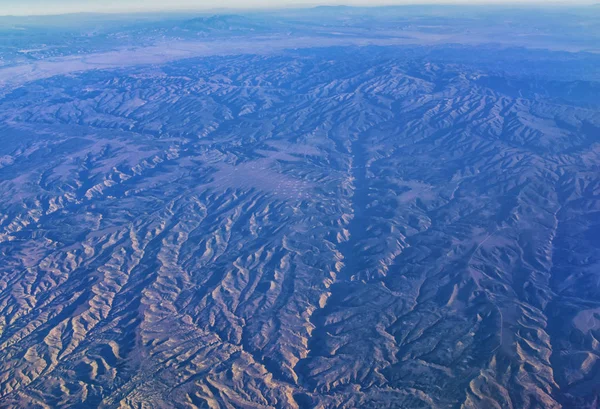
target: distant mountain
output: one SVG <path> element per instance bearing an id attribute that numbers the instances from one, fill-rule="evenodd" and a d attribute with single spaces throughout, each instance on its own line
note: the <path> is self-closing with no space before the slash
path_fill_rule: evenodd
<path id="1" fill-rule="evenodd" d="M 265 24 L 253 19 L 239 15 L 213 15 L 215 16 L 202 17 L 198 17 L 184 22 L 181 26 L 182 28 L 202 32 L 251 32 L 255 31 L 266 30 L 268 26 Z"/>

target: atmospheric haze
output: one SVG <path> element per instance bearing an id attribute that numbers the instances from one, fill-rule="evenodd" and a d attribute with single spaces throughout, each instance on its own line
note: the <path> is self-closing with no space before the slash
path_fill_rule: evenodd
<path id="1" fill-rule="evenodd" d="M 167 2 L 160 0 L 125 0 L 121 1 L 111 0 L 107 1 L 91 0 L 59 0 L 55 1 L 41 0 L 24 0 L 20 1 L 8 0 L 1 0 L 0 5 L 0 15 L 17 15 L 24 16 L 28 15 L 61 14 L 85 12 L 113 13 L 122 12 L 138 12 L 196 10 L 213 10 L 226 8 L 235 9 L 306 7 L 324 5 L 373 6 L 389 5 L 432 4 L 495 5 L 545 5 L 552 4 L 570 6 L 593 4 L 593 1 L 583 0 L 579 1 L 549 0 L 514 0 L 510 1 L 500 0 L 419 0 L 415 1 L 391 0 L 354 0 L 321 2 L 313 0 L 225 0 L 221 1 L 183 0 L 175 0 Z"/>

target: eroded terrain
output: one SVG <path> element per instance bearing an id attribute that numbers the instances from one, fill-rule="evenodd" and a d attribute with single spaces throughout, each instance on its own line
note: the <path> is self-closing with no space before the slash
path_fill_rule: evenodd
<path id="1" fill-rule="evenodd" d="M 600 85 L 592 72 L 575 81 L 556 72 L 540 76 L 535 63 L 518 59 L 519 50 L 497 50 L 498 60 L 483 63 L 475 56 L 489 49 L 452 47 L 424 53 L 419 47 L 349 46 L 187 59 L 157 64 L 70 73 L 36 80 L 6 92 L 0 106 L 0 407 L 359 408 L 595 408 L 600 402 Z M 562 73 L 599 61 L 597 56 L 574 57 L 540 51 Z"/>

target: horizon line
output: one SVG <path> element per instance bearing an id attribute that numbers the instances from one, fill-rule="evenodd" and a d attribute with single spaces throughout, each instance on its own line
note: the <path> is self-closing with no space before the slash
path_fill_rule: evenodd
<path id="1" fill-rule="evenodd" d="M 279 6 L 257 5 L 249 7 L 180 7 L 176 6 L 172 7 L 130 8 L 111 8 L 107 10 L 97 9 L 86 9 L 52 13 L 43 12 L 27 14 L 18 13 L 0 14 L 0 18 L 13 17 L 53 17 L 77 15 L 108 15 L 155 14 L 159 13 L 172 14 L 189 12 L 202 13 L 213 13 L 263 11 L 308 10 L 322 7 L 327 8 L 374 8 L 426 6 L 431 7 L 489 7 L 512 8 L 555 8 L 566 7 L 575 8 L 600 6 L 598 2 L 555 0 L 547 1 L 531 0 L 504 2 L 500 0 L 488 1 L 482 0 L 468 1 L 470 0 L 426 1 L 399 3 L 382 2 L 378 4 L 369 3 L 363 4 L 321 3 L 305 4 L 299 3 Z"/>

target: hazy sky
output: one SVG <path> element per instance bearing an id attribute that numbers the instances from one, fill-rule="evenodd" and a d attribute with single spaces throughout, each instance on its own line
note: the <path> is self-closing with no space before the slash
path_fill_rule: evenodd
<path id="1" fill-rule="evenodd" d="M 583 0 L 578 2 L 561 0 L 444 0 L 311 0 L 0 0 L 0 15 L 59 14 L 77 12 L 105 12 L 138 11 L 197 9 L 236 8 L 271 8 L 297 6 L 306 6 L 324 4 L 368 5 L 401 4 L 450 3 L 473 4 L 540 4 L 556 3 L 571 4 L 577 3 L 584 4 L 592 4 L 596 0 Z"/>

